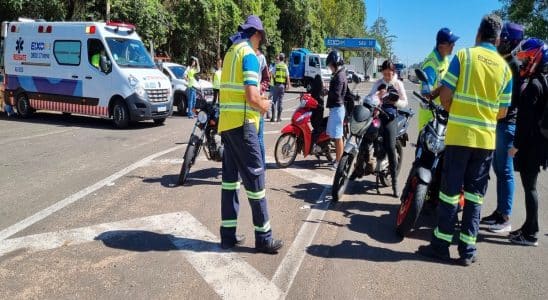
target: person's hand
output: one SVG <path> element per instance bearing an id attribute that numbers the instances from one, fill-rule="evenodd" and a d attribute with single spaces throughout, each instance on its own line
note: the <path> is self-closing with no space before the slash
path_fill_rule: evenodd
<path id="1" fill-rule="evenodd" d="M 379 99 L 383 99 L 384 95 L 387 93 L 386 89 L 381 89 L 377 92 L 378 94 Z"/>
<path id="2" fill-rule="evenodd" d="M 508 151 L 508 155 L 511 157 L 515 157 L 515 156 L 518 151 L 518 149 L 512 146 Z"/>
<path id="3" fill-rule="evenodd" d="M 268 98 L 266 95 L 262 95 L 264 96 L 261 96 L 261 114 L 263 114 L 267 112 L 271 107 L 272 103 Z"/>

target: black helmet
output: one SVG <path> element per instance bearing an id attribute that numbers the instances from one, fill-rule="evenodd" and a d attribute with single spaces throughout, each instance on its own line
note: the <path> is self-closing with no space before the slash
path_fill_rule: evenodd
<path id="1" fill-rule="evenodd" d="M 336 50 L 332 50 L 328 55 L 326 60 L 326 64 L 329 66 L 331 64 L 335 66 L 340 66 L 344 65 L 344 61 L 342 55 Z"/>

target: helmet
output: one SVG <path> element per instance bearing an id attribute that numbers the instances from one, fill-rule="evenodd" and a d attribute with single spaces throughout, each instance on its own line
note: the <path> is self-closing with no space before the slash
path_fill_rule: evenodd
<path id="1" fill-rule="evenodd" d="M 280 53 L 278 56 L 278 60 L 280 61 L 284 61 L 285 59 L 285 54 L 284 53 Z"/>
<path id="2" fill-rule="evenodd" d="M 503 25 L 500 37 L 500 43 L 497 48 L 498 52 L 502 55 L 510 54 L 513 49 L 523 40 L 524 33 L 524 29 L 522 25 L 518 24 L 507 22 Z"/>
<path id="3" fill-rule="evenodd" d="M 540 39 L 536 38 L 529 38 L 520 43 L 520 45 L 513 51 L 517 59 L 523 62 L 521 72 L 520 70 L 520 75 L 524 77 L 530 76 L 535 73 L 536 68 L 540 65 L 548 64 L 548 48 L 546 44 Z"/>
<path id="4" fill-rule="evenodd" d="M 326 60 L 326 64 L 329 66 L 330 65 L 337 66 L 335 67 L 344 65 L 344 61 L 341 54 L 336 50 L 332 50 L 328 55 Z"/>

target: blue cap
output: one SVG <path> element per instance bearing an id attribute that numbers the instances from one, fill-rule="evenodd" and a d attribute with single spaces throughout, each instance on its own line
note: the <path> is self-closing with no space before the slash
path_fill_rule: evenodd
<path id="1" fill-rule="evenodd" d="M 501 33 L 500 37 L 501 41 L 505 42 L 506 41 L 521 41 L 524 37 L 524 27 L 521 25 L 509 22 L 506 22 L 503 27 Z"/>
<path id="2" fill-rule="evenodd" d="M 264 30 L 262 22 L 259 17 L 254 15 L 249 15 L 251 16 L 248 16 L 244 24 L 240 25 L 238 29 L 241 31 L 244 31 L 248 29 L 253 28 L 257 30 L 258 31 L 264 32 Z"/>
<path id="3" fill-rule="evenodd" d="M 438 44 L 445 43 L 455 43 L 459 38 L 458 36 L 454 35 L 450 29 L 446 28 L 441 28 L 438 32 L 436 38 L 437 45 Z"/>

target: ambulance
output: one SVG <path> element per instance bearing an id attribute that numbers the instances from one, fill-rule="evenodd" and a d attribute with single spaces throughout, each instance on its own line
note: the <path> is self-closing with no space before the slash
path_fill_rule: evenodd
<path id="1" fill-rule="evenodd" d="M 156 124 L 161 125 L 173 112 L 172 88 L 169 79 L 157 68 L 138 35 L 134 26 L 129 24 L 112 22 L 53 22 L 18 21 L 1 23 L 0 68 L 4 68 L 5 103 L 13 105 L 19 115 L 24 118 L 30 117 L 37 110 L 55 111 L 70 114 L 78 114 L 112 119 L 117 128 L 126 128 L 132 122 L 152 119 Z"/>

